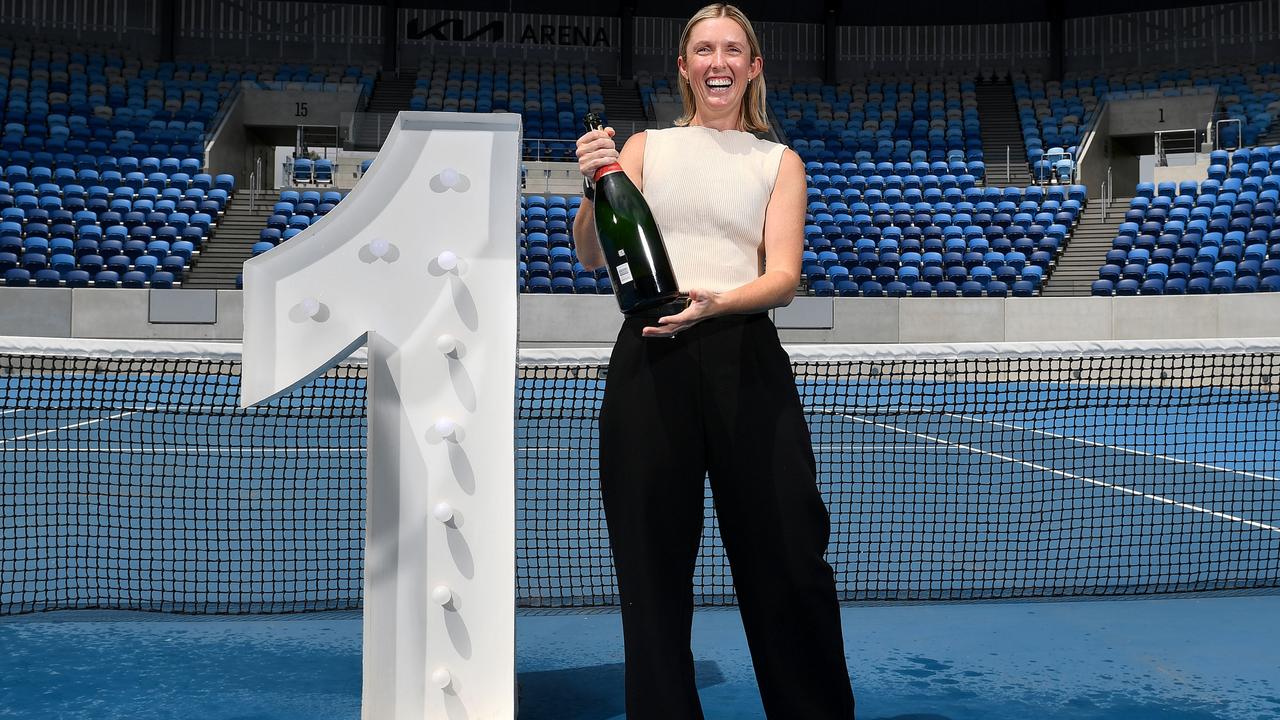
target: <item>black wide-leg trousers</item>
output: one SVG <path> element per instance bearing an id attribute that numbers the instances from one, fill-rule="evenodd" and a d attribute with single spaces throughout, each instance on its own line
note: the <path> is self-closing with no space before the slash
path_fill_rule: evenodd
<path id="1" fill-rule="evenodd" d="M 675 339 L 642 337 L 643 327 L 657 324 L 654 317 L 628 317 L 613 349 L 599 421 L 601 490 L 621 599 L 625 646 L 626 707 L 628 720 L 702 719 L 690 645 L 693 610 L 692 581 L 703 524 L 704 479 L 709 475 L 722 538 L 729 562 L 764 707 L 770 720 L 851 720 L 854 702 L 846 667 L 833 571 L 824 558 L 829 538 L 829 516 L 816 485 L 815 460 L 789 360 L 767 314 L 715 317 L 684 330 Z"/>

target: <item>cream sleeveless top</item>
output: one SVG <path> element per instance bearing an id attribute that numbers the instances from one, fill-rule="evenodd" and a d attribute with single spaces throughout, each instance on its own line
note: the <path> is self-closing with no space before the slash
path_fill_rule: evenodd
<path id="1" fill-rule="evenodd" d="M 692 288 L 720 291 L 731 290 L 755 279 L 762 273 L 760 252 L 767 205 L 776 182 L 785 146 L 739 131 L 721 131 L 699 126 L 647 130 L 643 162 L 643 194 L 653 213 L 667 249 L 679 289 L 686 292 Z"/>

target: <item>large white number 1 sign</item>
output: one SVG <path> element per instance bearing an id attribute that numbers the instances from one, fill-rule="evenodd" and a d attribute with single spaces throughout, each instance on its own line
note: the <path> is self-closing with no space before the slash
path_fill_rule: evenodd
<path id="1" fill-rule="evenodd" d="M 241 403 L 245 407 L 281 394 L 327 371 L 367 341 L 369 357 L 367 495 L 363 629 L 363 719 L 373 720 L 513 718 L 514 714 L 514 416 L 517 300 L 514 274 L 519 193 L 520 121 L 518 114 L 402 113 L 366 177 L 323 221 L 244 266 L 244 334 Z"/>

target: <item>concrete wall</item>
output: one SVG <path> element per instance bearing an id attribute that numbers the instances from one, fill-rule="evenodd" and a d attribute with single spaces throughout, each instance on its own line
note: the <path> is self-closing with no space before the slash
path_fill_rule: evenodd
<path id="1" fill-rule="evenodd" d="M 1106 298 L 1081 297 L 1011 298 L 796 298 L 789 307 L 774 311 L 783 341 L 795 343 L 891 343 L 1037 341 L 1280 336 L 1280 294 L 1265 294 Z M 240 291 L 0 288 L 0 335 L 99 338 L 239 340 L 242 333 L 242 303 Z M 622 322 L 614 298 L 606 296 L 521 295 L 519 307 L 520 344 L 527 346 L 611 345 Z M 215 318 L 215 322 L 151 322 L 156 319 L 180 320 L 183 311 L 192 317 Z M 181 312 L 174 309 L 176 299 L 163 293 L 178 293 L 188 300 Z"/>
<path id="2" fill-rule="evenodd" d="M 145 339 L 239 340 L 242 333 L 242 304 L 240 291 L 156 290 L 113 288 L 30 288 L 0 287 L 0 335 L 16 336 Z M 184 313 L 188 318 L 202 322 L 182 322 Z"/>
<path id="3" fill-rule="evenodd" d="M 1186 180 L 1201 182 L 1208 176 L 1209 158 L 1207 154 L 1198 153 L 1194 154 L 1172 155 L 1168 156 L 1169 166 L 1157 166 L 1152 163 L 1151 182 L 1157 183 L 1166 181 L 1179 182 Z"/>
<path id="4" fill-rule="evenodd" d="M 775 320 L 785 343 L 872 343 L 973 342 L 1244 337 L 1280 336 L 1280 294 L 1104 298 L 1082 297 L 1054 298 L 831 298 L 796 298 L 789 307 L 775 311 Z M 612 297 L 563 297 L 527 294 L 521 298 L 520 339 L 523 345 L 561 346 L 574 344 L 611 345 L 622 321 Z M 815 318 L 829 317 L 828 327 L 813 327 Z"/>
<path id="5" fill-rule="evenodd" d="M 1211 118 L 1216 100 L 1216 93 L 1207 92 L 1202 94 L 1152 98 L 1110 100 L 1107 105 L 1110 123 L 1110 132 L 1112 136 L 1148 135 L 1160 130 L 1204 129 Z"/>
<path id="6" fill-rule="evenodd" d="M 218 173 L 231 173 L 236 177 L 241 187 L 249 187 L 249 173 L 253 166 L 252 149 L 245 126 L 246 98 L 244 93 L 239 93 L 228 108 L 212 139 L 206 145 L 206 167 Z"/>
<path id="7" fill-rule="evenodd" d="M 1112 158 L 1111 135 L 1108 104 L 1104 103 L 1098 110 L 1099 114 L 1089 138 L 1085 142 L 1078 166 L 1078 181 L 1086 186 L 1087 196 L 1091 199 L 1102 198 Z"/>
<path id="8" fill-rule="evenodd" d="M 785 342 L 996 342 L 1118 340 L 1155 340 L 1159 338 L 1280 337 L 1280 294 L 1245 295 L 1104 297 L 1044 297 L 939 299 L 878 297 L 799 297 L 773 313 Z M 240 291 L 161 291 L 85 288 L 0 287 L 0 334 L 12 336 L 108 338 L 150 338 L 154 340 L 240 340 L 242 332 L 242 303 Z M 615 301 L 607 296 L 521 295 L 520 300 L 520 342 L 525 346 L 611 345 L 623 321 Z M 182 322 L 184 316 L 216 322 Z"/>
<path id="9" fill-rule="evenodd" d="M 248 126 L 293 127 L 301 125 L 339 126 L 342 121 L 342 113 L 355 113 L 360 91 L 346 88 L 330 91 L 281 90 L 266 90 L 253 88 L 243 90 L 241 102 L 246 107 L 242 122 Z"/>

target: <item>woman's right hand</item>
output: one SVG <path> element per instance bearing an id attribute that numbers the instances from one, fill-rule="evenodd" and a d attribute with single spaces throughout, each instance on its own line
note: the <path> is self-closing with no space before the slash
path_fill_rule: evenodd
<path id="1" fill-rule="evenodd" d="M 580 171 L 586 178 L 590 179 L 594 177 L 596 171 L 605 166 L 618 162 L 619 154 L 613 139 L 615 132 L 610 126 L 600 130 L 594 130 L 586 133 L 577 140 L 576 152 Z"/>

